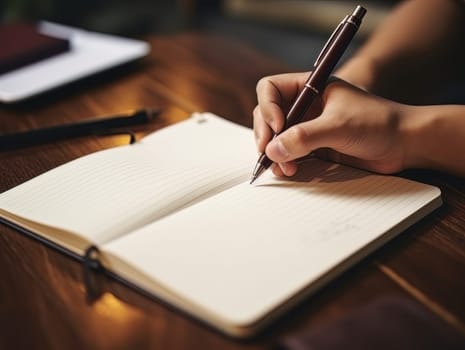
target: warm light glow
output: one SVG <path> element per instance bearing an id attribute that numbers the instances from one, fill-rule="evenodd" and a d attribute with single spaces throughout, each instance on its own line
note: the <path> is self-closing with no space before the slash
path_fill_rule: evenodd
<path id="1" fill-rule="evenodd" d="M 114 322 L 124 323 L 133 322 L 135 318 L 141 317 L 140 312 L 136 309 L 118 299 L 111 293 L 106 292 L 100 296 L 100 297 L 93 305 L 94 309 L 99 316 L 110 318 Z"/>

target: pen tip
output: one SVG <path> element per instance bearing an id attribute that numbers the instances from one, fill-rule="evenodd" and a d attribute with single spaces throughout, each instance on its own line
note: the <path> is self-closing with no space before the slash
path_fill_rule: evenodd
<path id="1" fill-rule="evenodd" d="M 256 180 L 257 176 L 253 176 L 249 184 L 251 184 Z"/>

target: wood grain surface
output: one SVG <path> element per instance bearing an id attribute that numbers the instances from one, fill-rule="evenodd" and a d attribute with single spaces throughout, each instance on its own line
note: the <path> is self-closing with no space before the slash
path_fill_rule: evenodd
<path id="1" fill-rule="evenodd" d="M 93 304 L 87 301 L 82 279 L 81 264 L 0 224 L 0 349 L 265 349 L 282 337 L 329 322 L 384 296 L 400 296 L 417 301 L 438 315 L 452 327 L 465 333 L 465 185 L 463 179 L 428 171 L 411 171 L 401 175 L 440 186 L 445 205 L 414 226 L 390 243 L 358 264 L 254 338 L 241 341 L 229 338 L 164 305 L 104 276 L 97 277 L 104 293 Z M 256 104 L 255 85 L 262 76 L 291 71 L 290 67 L 273 60 L 242 43 L 223 37 L 195 32 L 146 38 L 152 45 L 151 54 L 139 63 L 105 73 L 17 105 L 0 105 L 0 132 L 4 133 L 54 125 L 96 116 L 110 115 L 137 108 L 154 106 L 163 108 L 163 113 L 151 124 L 132 128 L 138 137 L 187 117 L 194 111 L 209 111 L 250 127 L 252 123 L 252 110 Z M 129 137 L 123 136 L 91 136 L 0 153 L 0 193 L 61 164 L 89 153 L 127 143 Z"/>

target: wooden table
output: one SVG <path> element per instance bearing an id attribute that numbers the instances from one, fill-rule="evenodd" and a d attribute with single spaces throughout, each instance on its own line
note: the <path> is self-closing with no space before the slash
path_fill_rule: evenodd
<path id="1" fill-rule="evenodd" d="M 280 337 L 332 321 L 381 297 L 391 295 L 417 300 L 442 318 L 452 327 L 465 333 L 465 180 L 433 172 L 416 171 L 404 175 L 437 185 L 443 190 L 445 205 L 383 248 L 363 261 L 252 340 L 239 341 L 228 338 L 114 281 L 100 277 L 106 293 L 92 305 L 86 302 L 80 264 L 4 226 L 0 226 L 0 348 L 91 349 L 240 349 L 264 349 Z M 158 120 L 149 125 L 134 128 L 139 136 L 186 117 L 195 111 L 210 111 L 250 127 L 252 111 L 256 103 L 255 86 L 260 77 L 292 70 L 238 42 L 212 35 L 187 33 L 151 38 L 152 54 L 140 64 L 80 82 L 27 103 L 14 106 L 0 105 L 0 132 L 10 132 L 53 125 L 98 115 L 109 115 L 130 109 L 148 106 L 160 106 L 165 110 Z M 0 193 L 65 162 L 92 152 L 126 143 L 127 136 L 88 137 L 0 153 Z"/>

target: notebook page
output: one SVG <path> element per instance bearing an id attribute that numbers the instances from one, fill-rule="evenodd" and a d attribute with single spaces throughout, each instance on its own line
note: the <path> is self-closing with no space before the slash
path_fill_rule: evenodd
<path id="1" fill-rule="evenodd" d="M 276 179 L 267 171 L 257 185 L 241 184 L 192 207 L 112 242 L 104 247 L 104 251 L 115 255 L 129 263 L 180 298 L 190 300 L 191 304 L 230 323 L 250 324 L 266 314 L 368 244 L 396 228 L 403 229 L 440 204 L 440 193 L 437 188 L 395 177 L 377 175 L 316 160 L 307 163 L 306 171 L 292 181 Z"/>
<path id="2" fill-rule="evenodd" d="M 0 195 L 0 208 L 33 221 L 80 234 L 95 243 L 102 243 L 159 218 L 207 193 L 223 189 L 249 177 L 256 153 L 251 130 L 231 123 L 211 114 L 198 114 L 188 120 L 156 132 L 136 144 L 102 151 L 81 158 L 52 170 Z"/>

